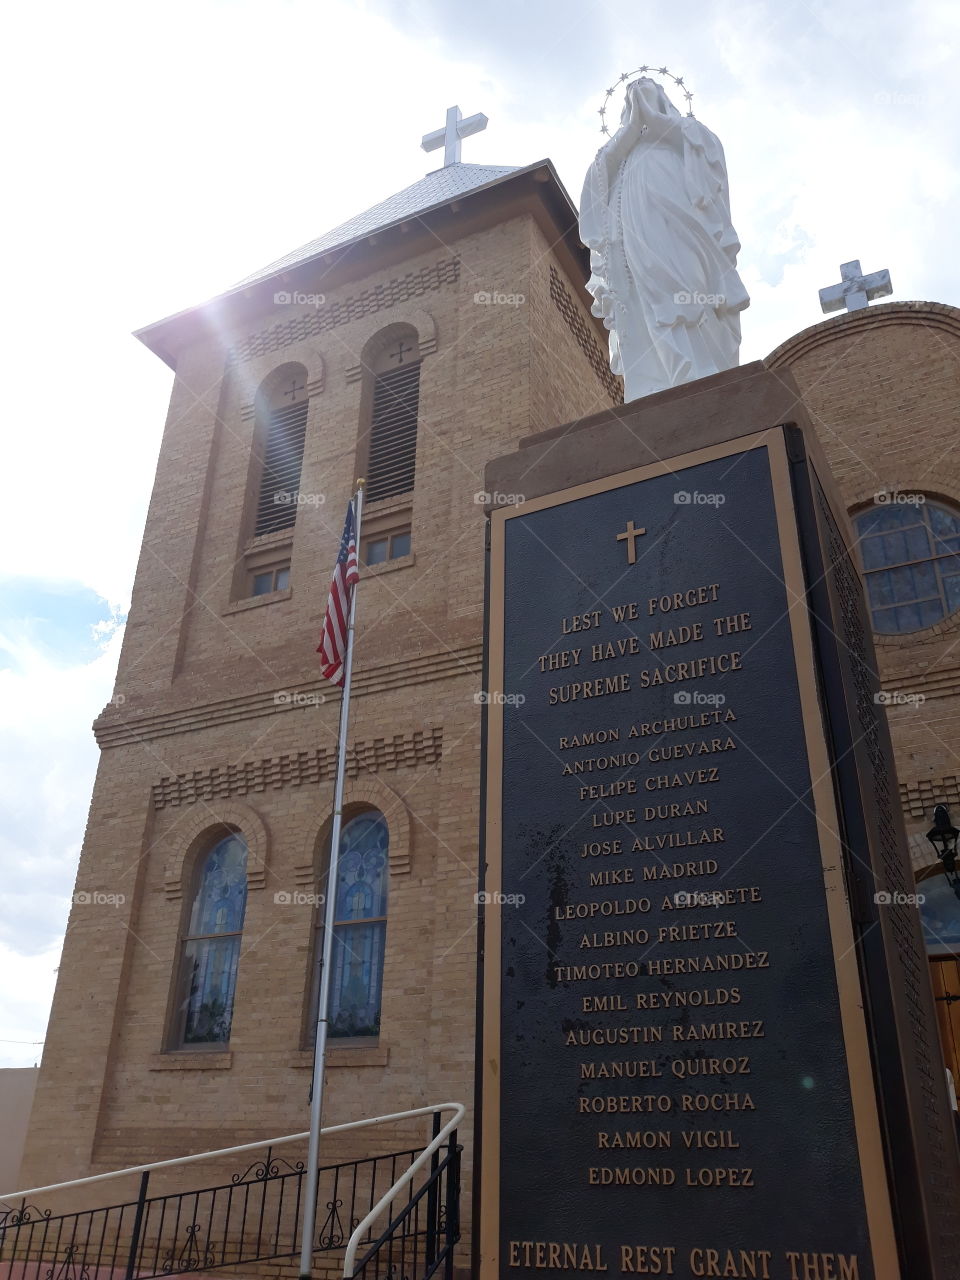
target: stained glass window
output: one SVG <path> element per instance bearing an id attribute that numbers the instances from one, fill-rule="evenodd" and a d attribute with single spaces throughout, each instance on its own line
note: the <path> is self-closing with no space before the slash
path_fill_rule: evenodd
<path id="1" fill-rule="evenodd" d="M 179 1047 L 197 1047 L 225 1044 L 229 1041 L 247 890 L 246 868 L 247 846 L 241 834 L 232 834 L 217 843 L 200 863 L 196 891 L 182 945 L 179 994 L 176 1025 L 176 1040 Z"/>
<path id="2" fill-rule="evenodd" d="M 387 906 L 389 834 L 385 818 L 378 811 L 367 811 L 347 822 L 342 829 L 341 835 L 331 967 L 329 1036 L 340 1038 L 369 1037 L 379 1035 Z M 315 1020 L 319 986 L 318 977 L 322 954 L 322 920 L 318 919 L 313 1007 Z"/>
<path id="3" fill-rule="evenodd" d="M 960 903 L 944 874 L 936 873 L 917 882 L 917 892 L 922 899 L 919 905 L 920 914 L 927 951 L 932 955 L 960 955 Z"/>
<path id="4" fill-rule="evenodd" d="M 881 504 L 854 517 L 854 524 L 859 540 L 864 564 L 866 589 L 875 632 L 882 634 L 900 634 L 918 631 L 936 624 L 960 607 L 960 516 L 933 501 Z"/>

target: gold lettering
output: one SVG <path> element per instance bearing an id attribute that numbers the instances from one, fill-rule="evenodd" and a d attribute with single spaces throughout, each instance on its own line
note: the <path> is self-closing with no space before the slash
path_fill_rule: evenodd
<path id="1" fill-rule="evenodd" d="M 589 1167 L 587 1171 L 587 1181 L 589 1185 L 604 1186 L 673 1186 L 676 1181 L 676 1171 L 668 1167 L 635 1167 L 629 1168 Z"/>
<path id="2" fill-rule="evenodd" d="M 594 610 L 562 619 L 562 633 L 565 635 L 595 628 L 600 625 L 601 610 Z"/>
<path id="3" fill-rule="evenodd" d="M 698 1169 L 685 1168 L 685 1186 L 690 1187 L 742 1187 L 755 1187 L 752 1168 L 725 1168 L 703 1167 Z"/>
<path id="4" fill-rule="evenodd" d="M 570 903 L 553 908 L 555 920 L 592 919 L 598 917 L 614 917 L 649 912 L 652 901 L 646 897 L 641 898 L 609 899 Z"/>
<path id="5" fill-rule="evenodd" d="M 713 623 L 716 635 L 720 637 L 752 629 L 749 612 L 718 617 L 713 619 Z"/>
<path id="6" fill-rule="evenodd" d="M 702 623 L 698 622 L 691 625 L 682 625 L 675 628 L 649 633 L 650 650 L 659 650 L 703 639 Z"/>
<path id="7" fill-rule="evenodd" d="M 622 868 L 614 870 L 606 870 L 589 873 L 589 882 L 591 887 L 630 884 L 634 882 L 634 872 L 632 868 Z M 619 845 L 619 840 L 612 843 Z"/>
<path id="8" fill-rule="evenodd" d="M 692 1248 L 688 1260 L 692 1276 L 698 1277 L 730 1277 L 739 1280 L 770 1280 L 769 1264 L 773 1255 L 770 1250 L 727 1249 L 722 1251 L 716 1249 Z"/>
<path id="9" fill-rule="evenodd" d="M 842 1255 L 830 1253 L 798 1252 L 790 1251 L 785 1254 L 790 1267 L 790 1280 L 859 1280 L 860 1275 L 857 1255 Z"/>
<path id="10" fill-rule="evenodd" d="M 563 704 L 588 698 L 623 693 L 631 690 L 631 674 L 623 673 L 615 676 L 602 677 L 594 680 L 573 683 L 551 688 L 548 695 L 549 705 Z"/>
<path id="11" fill-rule="evenodd" d="M 763 1020 L 733 1021 L 693 1024 L 677 1023 L 671 1027 L 673 1041 L 695 1041 L 754 1038 L 763 1038 L 765 1033 Z"/>
<path id="12" fill-rule="evenodd" d="M 542 673 L 579 665 L 580 657 L 582 651 L 581 647 L 544 654 L 537 659 Z"/>
<path id="13" fill-rule="evenodd" d="M 608 742 L 617 742 L 620 738 L 620 728 L 610 728 L 575 735 L 569 738 L 561 737 L 559 741 L 560 750 L 580 748 L 585 746 L 602 745 Z"/>
<path id="14" fill-rule="evenodd" d="M 719 584 L 715 583 L 679 592 L 648 599 L 648 616 L 653 616 L 658 613 L 665 613 L 688 607 L 694 607 L 711 602 L 717 602 L 719 591 Z"/>

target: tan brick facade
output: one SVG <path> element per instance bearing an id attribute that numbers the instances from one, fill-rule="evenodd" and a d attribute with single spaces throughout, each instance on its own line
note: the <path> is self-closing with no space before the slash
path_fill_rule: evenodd
<path id="1" fill-rule="evenodd" d="M 842 494 L 851 512 L 869 506 L 879 492 L 921 493 L 960 511 L 960 311 L 940 303 L 887 303 L 833 319 L 798 334 L 776 350 L 767 361 L 773 368 L 790 367 L 813 418 Z M 888 711 L 913 861 L 918 870 L 935 861 L 923 833 L 930 827 L 933 806 L 940 801 L 960 807 L 960 620 L 956 614 L 933 628 L 909 635 L 877 637 L 883 689 L 926 696 L 923 705 L 890 705 Z"/>

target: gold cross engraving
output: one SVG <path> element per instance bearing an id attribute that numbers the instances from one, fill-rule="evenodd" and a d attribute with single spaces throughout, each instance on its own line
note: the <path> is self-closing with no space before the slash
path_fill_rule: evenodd
<path id="1" fill-rule="evenodd" d="M 622 541 L 627 540 L 627 552 L 629 564 L 635 564 L 637 559 L 636 548 L 636 539 L 646 533 L 645 528 L 636 529 L 631 518 L 627 523 L 626 531 L 616 535 L 617 541 Z"/>

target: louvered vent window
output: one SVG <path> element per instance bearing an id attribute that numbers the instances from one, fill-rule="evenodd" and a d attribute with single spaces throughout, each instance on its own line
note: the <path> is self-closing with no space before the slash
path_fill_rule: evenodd
<path id="1" fill-rule="evenodd" d="M 419 397 L 420 363 L 411 364 L 377 375 L 374 385 L 366 495 L 369 501 L 386 498 L 411 491 L 414 485 Z"/>
<path id="2" fill-rule="evenodd" d="M 270 415 L 260 492 L 254 532 L 256 536 L 292 527 L 295 523 L 304 448 L 308 401 L 272 410 Z"/>

